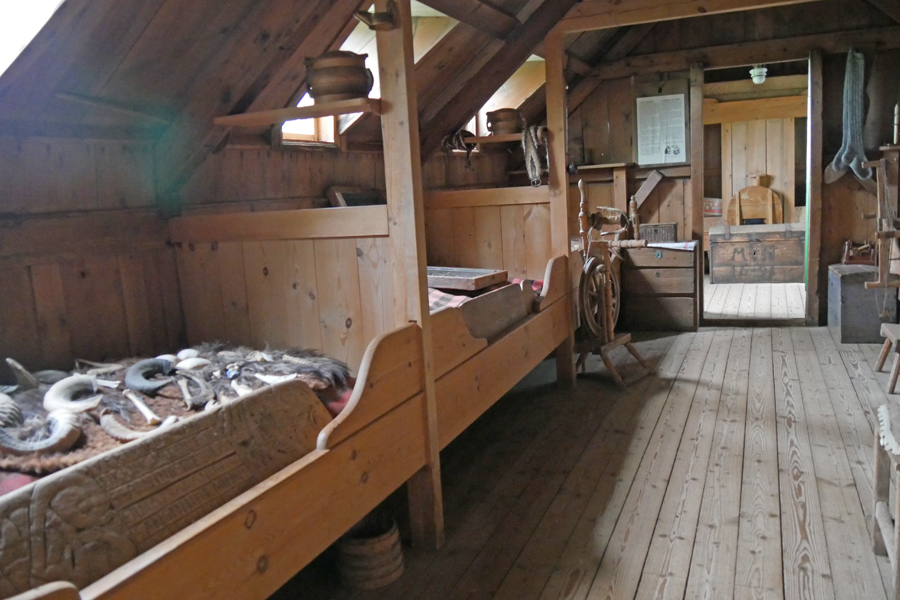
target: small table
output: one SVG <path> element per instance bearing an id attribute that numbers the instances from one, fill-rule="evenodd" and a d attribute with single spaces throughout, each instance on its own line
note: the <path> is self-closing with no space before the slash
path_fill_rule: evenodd
<path id="1" fill-rule="evenodd" d="M 428 267 L 427 269 L 427 282 L 429 287 L 447 289 L 472 291 L 482 289 L 498 283 L 507 282 L 508 272 L 503 270 L 447 267 Z"/>

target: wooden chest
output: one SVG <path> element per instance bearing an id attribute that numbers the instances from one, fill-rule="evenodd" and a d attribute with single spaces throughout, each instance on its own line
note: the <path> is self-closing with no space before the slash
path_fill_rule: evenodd
<path id="1" fill-rule="evenodd" d="M 634 248 L 622 250 L 622 304 L 618 328 L 624 332 L 640 330 L 673 331 L 694 331 L 698 328 L 699 316 L 697 308 L 697 258 L 699 252 L 656 248 Z"/>
<path id="2" fill-rule="evenodd" d="M 727 226 L 711 227 L 709 234 L 711 284 L 742 283 L 781 283 L 804 282 L 805 224 L 789 224 Z"/>

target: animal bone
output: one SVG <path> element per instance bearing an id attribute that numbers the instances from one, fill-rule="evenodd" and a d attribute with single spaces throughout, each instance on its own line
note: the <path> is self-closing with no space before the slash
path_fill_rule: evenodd
<path id="1" fill-rule="evenodd" d="M 117 363 L 103 363 L 95 362 L 83 359 L 76 359 L 76 368 L 80 369 L 86 366 L 92 367 L 85 372 L 86 375 L 93 376 L 112 373 L 120 370 L 124 368 L 124 365 Z"/>
<path id="2" fill-rule="evenodd" d="M 120 383 L 116 380 L 110 380 L 96 379 L 96 384 L 99 386 L 108 388 L 113 389 L 117 389 Z"/>
<path id="3" fill-rule="evenodd" d="M 258 350 L 254 350 L 246 355 L 246 360 L 256 362 L 271 362 L 273 359 L 271 355 L 267 353 Z"/>
<path id="4" fill-rule="evenodd" d="M 132 430 L 121 423 L 116 419 L 112 413 L 104 411 L 100 418 L 100 424 L 103 430 L 112 438 L 122 442 L 128 442 L 136 440 L 143 436 L 149 432 L 138 431 Z"/>
<path id="5" fill-rule="evenodd" d="M 231 380 L 231 386 L 237 393 L 239 398 L 243 396 L 252 392 L 253 388 L 244 384 L 239 383 L 237 380 Z"/>
<path id="6" fill-rule="evenodd" d="M 21 409 L 15 401 L 8 395 L 0 393 L 0 426 L 5 427 L 14 427 L 23 424 L 23 419 Z"/>
<path id="7" fill-rule="evenodd" d="M 6 453 L 19 455 L 40 452 L 44 453 L 63 452 L 71 448 L 80 437 L 82 431 L 76 414 L 68 410 L 52 410 L 47 416 L 47 420 L 50 425 L 50 436 L 41 440 L 29 442 L 19 440 L 0 428 L 0 450 Z"/>
<path id="8" fill-rule="evenodd" d="M 207 403 L 215 398 L 215 394 L 203 378 L 186 372 L 179 373 L 184 379 L 179 379 L 178 384 L 183 393 L 185 402 L 188 409 L 196 408 Z M 195 396 L 190 395 L 189 385 L 186 379 L 193 381 L 199 386 L 200 392 Z"/>
<path id="9" fill-rule="evenodd" d="M 178 362 L 178 360 L 179 360 L 177 356 L 172 354 L 164 354 L 156 357 L 156 359 L 161 360 L 165 360 L 170 362 L 174 364 Z"/>
<path id="10" fill-rule="evenodd" d="M 270 375 L 257 373 L 253 375 L 261 381 L 270 385 L 274 385 L 295 379 L 299 376 L 295 373 L 287 375 Z"/>
<path id="11" fill-rule="evenodd" d="M 176 364 L 176 370 L 190 370 L 199 369 L 211 364 L 211 361 L 207 359 L 199 357 L 193 357 L 182 360 Z"/>
<path id="12" fill-rule="evenodd" d="M 131 390 L 125 390 L 123 393 L 134 405 L 145 418 L 150 425 L 159 425 L 163 420 L 153 412 L 140 396 Z"/>
<path id="13" fill-rule="evenodd" d="M 167 375 L 171 373 L 173 369 L 173 364 L 169 361 L 157 359 L 145 359 L 134 364 L 127 370 L 124 379 L 125 386 L 130 389 L 151 395 L 155 395 L 158 390 L 172 382 L 172 378 L 168 378 L 158 381 L 150 381 L 149 377 L 159 374 Z"/>
<path id="14" fill-rule="evenodd" d="M 101 393 L 81 400 L 73 400 L 79 392 L 97 393 L 96 382 L 94 378 L 86 375 L 72 375 L 52 385 L 45 394 L 43 400 L 43 408 L 49 412 L 56 410 L 67 410 L 71 412 L 84 412 L 95 409 L 99 405 L 103 397 Z"/>
<path id="15" fill-rule="evenodd" d="M 824 181 L 829 184 L 835 182 L 850 169 L 861 182 L 872 180 L 872 169 L 864 166 L 866 159 L 862 134 L 863 129 L 864 77 L 864 55 L 851 49 L 848 53 L 846 65 L 843 95 L 843 138 L 842 145 L 825 172 Z"/>
<path id="16" fill-rule="evenodd" d="M 38 387 L 38 382 L 34 375 L 29 372 L 18 362 L 11 358 L 6 358 L 6 361 L 13 373 L 16 379 L 18 385 L 21 390 L 33 389 Z"/>
<path id="17" fill-rule="evenodd" d="M 191 348 L 187 348 L 180 351 L 176 355 L 179 360 L 183 360 L 191 358 L 199 357 L 199 352 L 195 349 Z"/>

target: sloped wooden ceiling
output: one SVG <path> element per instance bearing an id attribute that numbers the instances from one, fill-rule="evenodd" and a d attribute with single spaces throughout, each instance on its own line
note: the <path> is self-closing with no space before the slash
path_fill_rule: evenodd
<path id="1" fill-rule="evenodd" d="M 181 184 L 205 158 L 228 141 L 229 129 L 212 125 L 215 116 L 290 106 L 304 93 L 304 59 L 338 47 L 356 24 L 352 13 L 371 4 L 364 0 L 66 0 L 40 33 L 0 79 L 0 134 L 70 136 L 105 138 L 144 137 L 153 140 L 158 196 L 176 195 Z M 825 0 L 821 2 L 572 34 L 566 40 L 570 111 L 605 79 L 653 71 L 678 70 L 694 62 L 734 61 L 737 54 L 761 62 L 782 60 L 813 47 L 826 51 L 840 51 L 851 43 L 881 47 L 899 43 L 900 2 L 896 0 Z M 458 24 L 415 65 L 423 154 L 437 150 L 443 137 L 461 127 L 532 53 L 541 54 L 544 36 L 562 19 L 597 6 L 618 7 L 618 2 L 607 0 L 421 0 L 425 4 L 458 20 Z M 350 146 L 379 142 L 379 120 L 367 116 L 353 125 L 346 135 Z M 529 122 L 541 121 L 544 108 L 543 90 L 539 90 L 521 106 Z M 807 36 L 798 43 L 785 41 L 797 35 Z M 641 0 L 640 5 L 659 3 L 654 0 Z"/>

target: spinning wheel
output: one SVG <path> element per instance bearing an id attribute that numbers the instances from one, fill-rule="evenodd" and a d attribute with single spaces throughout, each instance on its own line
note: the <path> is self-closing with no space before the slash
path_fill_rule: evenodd
<path id="1" fill-rule="evenodd" d="M 606 322 L 607 285 L 611 288 L 611 307 L 612 326 L 618 321 L 621 294 L 619 279 L 601 258 L 594 256 L 589 256 L 584 266 L 579 288 L 579 304 L 581 308 L 583 323 L 594 339 L 601 339 L 605 337 L 604 331 L 611 325 Z"/>

